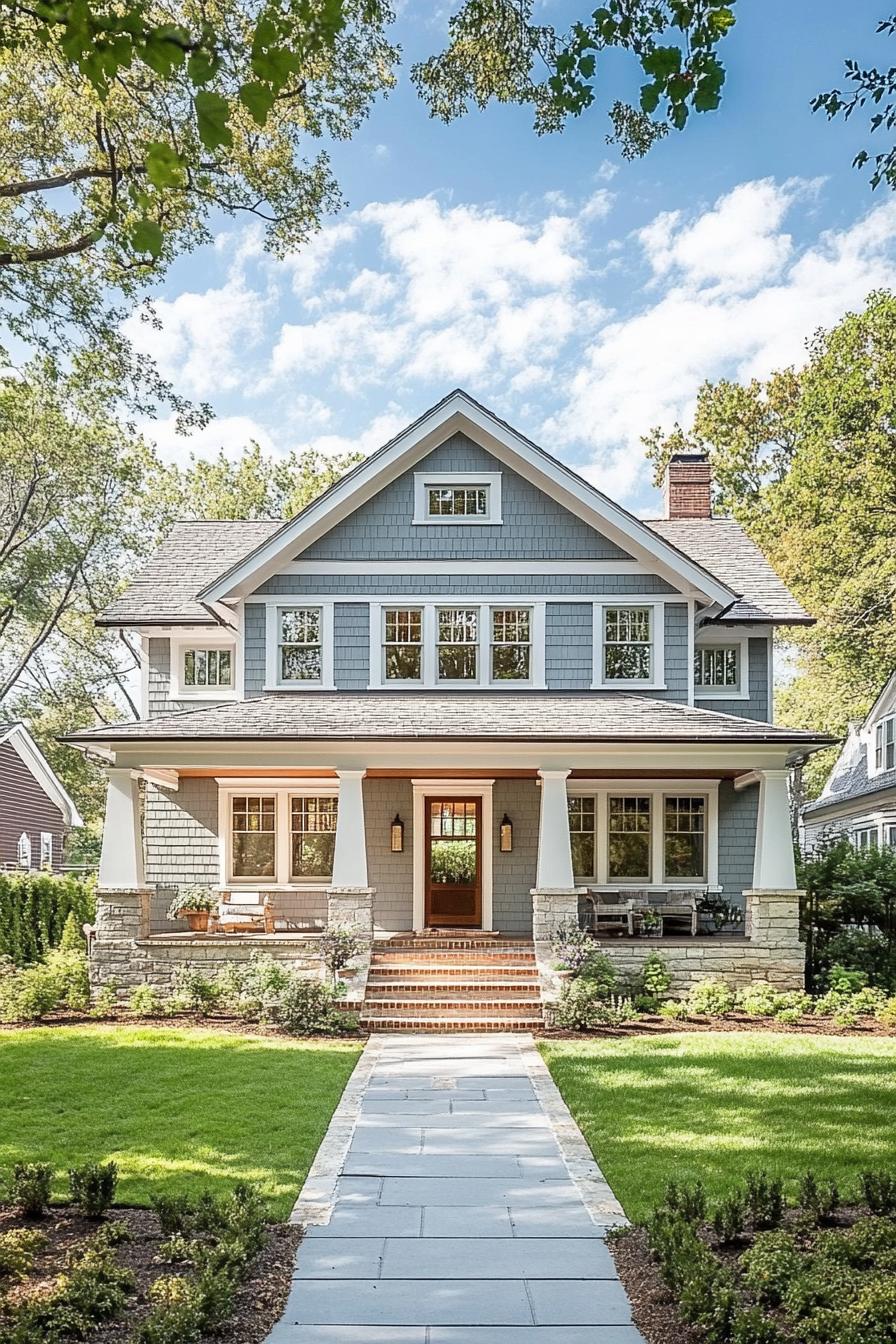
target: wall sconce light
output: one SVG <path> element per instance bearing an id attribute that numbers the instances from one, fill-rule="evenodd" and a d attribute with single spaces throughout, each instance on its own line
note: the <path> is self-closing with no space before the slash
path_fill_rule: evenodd
<path id="1" fill-rule="evenodd" d="M 404 824 L 397 812 L 391 826 L 391 842 L 390 847 L 392 853 L 399 853 L 403 852 L 404 844 Z"/>
<path id="2" fill-rule="evenodd" d="M 500 852 L 505 853 L 512 852 L 513 846 L 513 829 L 512 824 L 507 814 L 505 813 L 500 824 L 500 842 L 499 844 Z"/>

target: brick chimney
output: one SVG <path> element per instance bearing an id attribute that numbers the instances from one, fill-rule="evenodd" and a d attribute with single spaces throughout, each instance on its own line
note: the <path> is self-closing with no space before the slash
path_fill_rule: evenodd
<path id="1" fill-rule="evenodd" d="M 675 453 L 670 459 L 664 483 L 665 515 L 667 519 L 687 519 L 708 518 L 712 517 L 711 502 L 711 488 L 712 474 L 707 452 L 694 453 Z"/>

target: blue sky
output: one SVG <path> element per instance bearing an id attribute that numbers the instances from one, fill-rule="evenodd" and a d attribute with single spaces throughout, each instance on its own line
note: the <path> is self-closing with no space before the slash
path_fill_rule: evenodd
<path id="1" fill-rule="evenodd" d="M 215 244 L 178 262 L 155 299 L 163 330 L 131 329 L 186 395 L 212 402 L 217 419 L 186 441 L 164 420 L 146 428 L 168 458 L 237 451 L 252 437 L 274 452 L 310 444 L 331 453 L 353 446 L 370 451 L 458 383 L 632 509 L 652 513 L 655 501 L 639 435 L 687 416 L 704 378 L 760 376 L 800 359 L 807 336 L 860 304 L 869 290 L 891 283 L 896 245 L 896 201 L 882 188 L 873 194 L 850 160 L 866 139 L 865 123 L 832 124 L 808 111 L 811 94 L 842 82 L 843 57 L 890 64 L 885 42 L 873 35 L 881 6 L 861 0 L 740 0 L 737 27 L 722 48 L 729 74 L 721 112 L 698 117 L 633 165 L 605 145 L 607 105 L 634 90 L 635 70 L 613 56 L 598 106 L 559 136 L 536 138 L 526 109 L 494 108 L 446 127 L 429 120 L 406 78 L 411 61 L 442 47 L 449 8 L 416 1 L 403 5 L 396 34 L 405 51 L 398 89 L 376 106 L 355 140 L 332 151 L 347 205 L 301 253 L 278 262 L 263 254 L 253 225 L 221 219 Z M 544 2 L 539 15 L 562 29 L 589 5 Z"/>

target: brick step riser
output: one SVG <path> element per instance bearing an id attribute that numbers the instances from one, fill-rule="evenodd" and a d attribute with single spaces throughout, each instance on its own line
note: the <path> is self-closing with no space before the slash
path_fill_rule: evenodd
<path id="1" fill-rule="evenodd" d="M 432 1001 L 437 1002 L 540 1002 L 538 985 L 522 987 L 438 987 L 372 986 L 368 985 L 366 998 L 370 1002 L 377 1002 L 387 999 L 411 1003 Z"/>
<path id="2" fill-rule="evenodd" d="M 512 1032 L 540 1030 L 544 1025 L 542 1018 L 510 1021 L 486 1019 L 480 1020 L 396 1019 L 372 1019 L 362 1018 L 361 1025 L 364 1030 L 379 1032 L 430 1032 L 434 1033 L 465 1032 Z"/>
<path id="3" fill-rule="evenodd" d="M 483 968 L 501 966 L 517 966 L 534 967 L 536 963 L 533 955 L 519 954 L 495 954 L 484 957 L 477 957 L 447 953 L 437 953 L 428 955 L 416 953 L 407 955 L 374 953 L 371 964 L 379 966 L 402 965 L 415 965 L 423 967 L 445 967 L 449 966 Z"/>
<path id="4" fill-rule="evenodd" d="M 537 978 L 536 968 L 528 966 L 506 966 L 491 968 L 438 966 L 429 968 L 417 965 L 411 966 L 379 966 L 373 963 L 369 972 L 369 979 L 380 978 L 397 978 L 424 981 L 428 983 L 440 981 L 447 978 L 463 983 L 476 983 L 481 979 L 486 982 L 494 976 L 509 980 L 530 980 L 534 982 Z"/>
<path id="5" fill-rule="evenodd" d="M 533 940 L 486 939 L 408 938 L 381 940 L 376 943 L 376 948 L 386 950 L 424 950 L 447 951 L 462 950 L 515 951 L 533 951 Z"/>

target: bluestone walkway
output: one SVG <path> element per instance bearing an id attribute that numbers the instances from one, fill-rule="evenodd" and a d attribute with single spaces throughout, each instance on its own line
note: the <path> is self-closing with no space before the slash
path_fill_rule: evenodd
<path id="1" fill-rule="evenodd" d="M 296 1206 L 295 1221 L 317 1220 L 301 1242 L 286 1310 L 268 1344 L 644 1344 L 604 1239 L 606 1228 L 625 1220 L 528 1035 L 436 1036 L 409 1034 L 373 1037 L 367 1045 Z"/>

